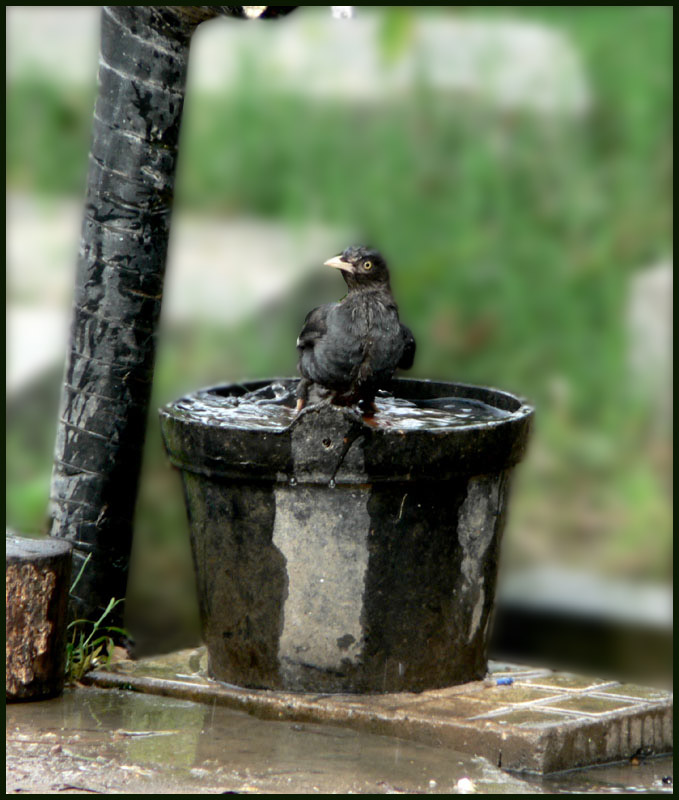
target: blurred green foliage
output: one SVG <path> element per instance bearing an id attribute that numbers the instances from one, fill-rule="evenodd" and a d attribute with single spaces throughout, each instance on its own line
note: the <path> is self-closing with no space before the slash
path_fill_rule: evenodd
<path id="1" fill-rule="evenodd" d="M 352 108 L 269 92 L 256 64 L 246 65 L 235 93 L 208 106 L 200 97 L 188 98 L 177 201 L 187 206 L 303 219 L 316 218 L 344 225 L 379 246 L 391 257 L 400 306 L 422 343 L 417 362 L 418 374 L 501 385 L 525 392 L 544 406 L 549 375 L 567 377 L 573 414 L 583 422 L 612 429 L 627 421 L 628 410 L 620 403 L 624 385 L 626 275 L 671 252 L 671 117 L 670 35 L 667 14 L 631 6 L 610 11 L 531 9 L 531 17 L 559 21 L 582 49 L 595 100 L 595 112 L 581 120 L 564 117 L 541 119 L 527 113 L 503 113 L 471 99 L 444 97 L 421 88 L 407 103 Z M 393 36 L 402 40 L 402 21 Z"/>
<path id="2" fill-rule="evenodd" d="M 28 74 L 20 77 L 8 87 L 6 102 L 6 163 L 8 188 L 38 194 L 59 194 L 84 195 L 88 161 L 87 156 L 91 131 L 94 93 L 46 80 L 43 74 Z"/>
<path id="3" fill-rule="evenodd" d="M 390 259 L 401 313 L 419 340 L 414 375 L 494 385 L 528 396 L 539 407 L 534 452 L 523 467 L 509 539 L 509 559 L 523 563 L 548 551 L 584 564 L 646 576 L 669 577 L 671 541 L 671 509 L 666 481 L 670 464 L 668 432 L 653 433 L 651 398 L 632 388 L 627 369 L 625 315 L 628 277 L 635 271 L 671 254 L 672 109 L 672 11 L 668 6 L 567 6 L 495 7 L 449 7 L 447 14 L 508 16 L 555 25 L 569 36 L 582 57 L 593 98 L 593 110 L 580 118 L 501 111 L 473 98 L 435 93 L 423 84 L 404 101 L 348 105 L 271 91 L 257 63 L 245 63 L 235 89 L 225 94 L 187 96 L 176 197 L 177 208 L 281 218 L 292 225 L 313 219 L 342 226 L 380 247 Z M 77 93 L 33 78 L 13 84 L 7 98 L 7 173 L 9 187 L 35 192 L 84 193 L 93 94 Z M 203 328 L 161 336 L 154 401 L 156 406 L 197 385 L 230 378 L 290 373 L 295 365 L 294 338 L 281 335 L 282 328 L 254 319 L 232 331 Z M 410 40 L 414 10 L 385 7 L 379 48 L 385 60 L 396 60 Z M 138 522 L 154 542 L 166 537 L 181 500 L 157 503 L 143 484 Z M 25 511 L 33 492 L 45 479 L 15 483 L 9 515 L 21 527 L 44 516 L 44 505 Z M 144 482 L 163 456 L 153 418 Z"/>

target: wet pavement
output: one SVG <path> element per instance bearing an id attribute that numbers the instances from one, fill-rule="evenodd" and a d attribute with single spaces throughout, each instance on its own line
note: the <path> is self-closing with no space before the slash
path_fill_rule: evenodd
<path id="1" fill-rule="evenodd" d="M 89 685 L 70 687 L 58 698 L 49 701 L 7 704 L 7 793 L 406 793 L 672 793 L 673 762 L 671 756 L 650 757 L 650 749 L 642 747 L 620 762 L 541 777 L 507 771 L 482 755 L 484 741 L 427 735 L 428 725 L 435 731 L 438 712 L 475 704 L 468 694 L 488 694 L 482 702 L 506 711 L 508 702 L 522 706 L 511 710 L 513 731 L 535 732 L 533 714 L 557 717 L 563 751 L 571 746 L 563 719 L 573 728 L 574 702 L 580 714 L 601 715 L 611 720 L 610 703 L 619 704 L 620 684 L 543 670 L 529 674 L 520 666 L 491 662 L 489 679 L 433 692 L 380 695 L 314 695 L 243 689 L 206 678 L 206 651 L 204 647 L 131 662 L 116 648 L 116 663 L 85 676 Z M 671 703 L 671 695 L 656 689 L 625 686 L 641 704 Z M 533 707 L 544 703 L 544 692 L 566 695 L 546 711 Z M 538 734 L 554 729 L 554 720 L 539 719 Z M 397 721 L 410 718 L 418 722 L 414 728 L 392 724 L 395 714 Z M 481 731 L 487 727 L 487 713 L 482 713 Z M 429 710 L 426 715 L 417 712 L 417 705 Z M 397 711 L 405 703 L 407 714 Z"/>
<path id="2" fill-rule="evenodd" d="M 299 692 L 242 688 L 207 677 L 207 649 L 202 647 L 137 661 L 124 660 L 85 675 L 84 683 L 102 688 L 120 688 L 245 711 L 261 719 L 310 724 L 331 724 L 363 733 L 383 735 L 487 758 L 491 764 L 516 773 L 544 775 L 561 771 L 630 759 L 637 754 L 658 755 L 672 752 L 673 697 L 668 691 L 580 675 L 490 661 L 486 679 L 430 691 L 377 694 L 351 694 Z"/>
<path id="3" fill-rule="evenodd" d="M 664 757 L 565 773 L 547 778 L 522 778 L 502 771 L 485 759 L 447 749 L 327 725 L 262 720 L 224 707 L 115 689 L 80 687 L 67 689 L 62 697 L 50 701 L 7 705 L 7 793 L 428 793 L 671 793 L 672 758 Z"/>

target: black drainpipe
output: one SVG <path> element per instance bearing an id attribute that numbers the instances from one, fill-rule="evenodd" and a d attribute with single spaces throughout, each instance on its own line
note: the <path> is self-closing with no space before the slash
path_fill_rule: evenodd
<path id="1" fill-rule="evenodd" d="M 72 597 L 72 615 L 96 621 L 112 597 L 125 597 L 132 538 L 132 526 L 152 381 L 169 232 L 190 39 L 199 23 L 220 15 L 245 17 L 244 7 L 205 6 L 191 7 L 116 6 L 103 8 L 98 85 L 85 207 L 75 291 L 71 335 L 60 408 L 50 500 L 51 535 L 69 540 L 74 546 L 73 576 L 78 574 L 86 557 L 92 555 Z M 297 7 L 267 7 L 260 18 L 272 18 L 289 13 Z M 121 606 L 113 623 L 121 623 Z"/>

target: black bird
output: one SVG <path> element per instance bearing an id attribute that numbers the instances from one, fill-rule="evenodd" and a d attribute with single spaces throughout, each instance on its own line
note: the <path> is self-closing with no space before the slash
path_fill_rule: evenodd
<path id="1" fill-rule="evenodd" d="M 302 377 L 297 392 L 297 412 L 307 403 L 310 388 L 316 385 L 332 403 L 339 405 L 359 404 L 365 416 L 370 417 L 375 412 L 374 399 L 377 390 L 390 381 L 396 368 L 408 369 L 412 366 L 415 353 L 415 342 L 412 332 L 399 321 L 397 305 L 392 294 L 386 261 L 377 250 L 362 246 L 348 247 L 341 255 L 327 260 L 324 265 L 340 269 L 349 291 L 340 302 L 322 305 L 312 310 L 307 316 L 296 344 L 300 353 L 298 368 Z"/>

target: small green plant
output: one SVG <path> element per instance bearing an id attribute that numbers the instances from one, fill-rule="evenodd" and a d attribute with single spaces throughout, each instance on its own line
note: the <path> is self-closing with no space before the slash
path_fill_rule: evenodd
<path id="1" fill-rule="evenodd" d="M 105 610 L 96 622 L 83 619 L 77 619 L 68 624 L 68 629 L 73 631 L 71 638 L 66 645 L 66 681 L 70 683 L 79 681 L 85 673 L 96 667 L 108 665 L 112 656 L 115 644 L 112 634 L 128 635 L 125 630 L 115 626 L 103 625 L 104 621 L 113 610 L 123 599 L 111 598 Z M 76 578 L 71 587 L 71 593 L 75 589 L 90 558 L 91 553 L 85 560 Z"/>

